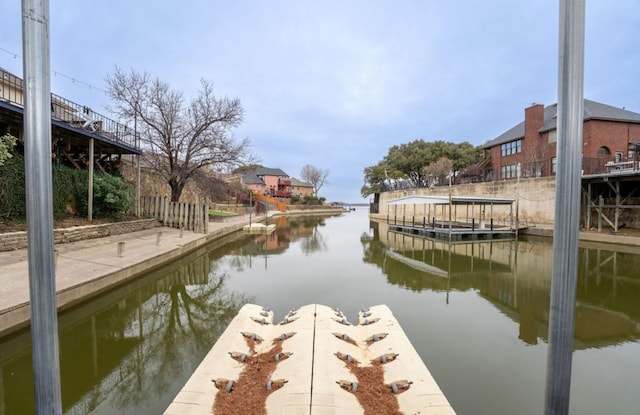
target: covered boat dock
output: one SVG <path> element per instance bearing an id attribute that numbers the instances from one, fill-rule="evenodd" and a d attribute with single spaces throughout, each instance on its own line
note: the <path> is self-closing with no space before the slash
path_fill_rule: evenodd
<path id="1" fill-rule="evenodd" d="M 392 200 L 388 204 L 387 224 L 390 230 L 424 237 L 454 240 L 490 239 L 510 237 L 517 234 L 518 228 L 513 206 L 514 199 L 477 197 L 473 196 L 410 196 Z"/>

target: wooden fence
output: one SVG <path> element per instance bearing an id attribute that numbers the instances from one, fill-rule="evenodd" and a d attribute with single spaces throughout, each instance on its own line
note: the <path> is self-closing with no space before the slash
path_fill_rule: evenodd
<path id="1" fill-rule="evenodd" d="M 199 233 L 208 233 L 208 229 L 209 209 L 207 204 L 193 203 L 170 202 L 167 197 L 155 196 L 146 196 L 141 198 L 141 213 L 142 217 L 155 218 L 165 226 L 192 231 Z"/>

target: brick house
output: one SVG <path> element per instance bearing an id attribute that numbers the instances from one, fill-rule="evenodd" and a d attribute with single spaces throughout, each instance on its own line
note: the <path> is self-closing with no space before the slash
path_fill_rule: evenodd
<path id="1" fill-rule="evenodd" d="M 313 185 L 310 183 L 302 181 L 292 177 L 291 180 L 291 189 L 292 195 L 301 196 L 299 197 L 309 196 L 313 196 Z"/>
<path id="2" fill-rule="evenodd" d="M 546 107 L 541 104 L 534 104 L 524 110 L 525 115 L 523 121 L 482 146 L 484 157 L 481 163 L 484 167 L 483 180 L 501 180 L 518 178 L 518 171 L 522 177 L 541 177 L 555 174 L 556 166 L 557 116 L 557 103 Z M 603 173 L 612 168 L 638 169 L 640 145 L 640 114 L 585 99 L 584 104 L 583 147 L 583 174 L 594 174 Z"/>
<path id="3" fill-rule="evenodd" d="M 241 183 L 243 187 L 256 192 L 275 197 L 283 197 L 287 198 L 291 197 L 291 179 L 285 172 L 277 168 L 259 168 L 255 170 L 247 172 L 241 177 Z"/>

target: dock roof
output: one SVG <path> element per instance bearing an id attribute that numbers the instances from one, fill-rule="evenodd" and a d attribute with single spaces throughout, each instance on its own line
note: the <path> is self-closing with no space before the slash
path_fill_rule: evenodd
<path id="1" fill-rule="evenodd" d="M 415 196 L 411 196 L 395 199 L 388 202 L 388 205 L 399 205 L 422 204 L 429 204 L 438 205 L 449 204 L 450 200 L 449 196 L 421 196 L 417 195 Z M 508 205 L 513 203 L 515 199 L 501 198 L 493 198 L 470 196 L 457 196 L 451 196 L 451 203 L 458 205 L 486 204 L 503 205 Z"/>

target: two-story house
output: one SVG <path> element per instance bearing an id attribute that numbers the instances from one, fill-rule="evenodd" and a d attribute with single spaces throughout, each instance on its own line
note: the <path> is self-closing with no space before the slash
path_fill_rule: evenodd
<path id="1" fill-rule="evenodd" d="M 250 190 L 274 197 L 282 197 L 287 198 L 291 197 L 291 179 L 285 172 L 278 168 L 259 168 L 255 170 L 247 172 L 241 177 L 241 182 L 244 187 Z"/>
<path id="2" fill-rule="evenodd" d="M 555 175 L 556 167 L 557 114 L 557 103 L 546 107 L 541 104 L 534 104 L 524 110 L 524 120 L 510 129 L 483 145 L 485 174 L 484 180 L 496 180 L 513 179 L 519 177 L 536 177 Z M 582 146 L 583 150 L 583 174 L 605 173 L 610 167 L 621 167 L 638 170 L 640 144 L 640 114 L 593 101 L 584 99 L 584 117 Z"/>

